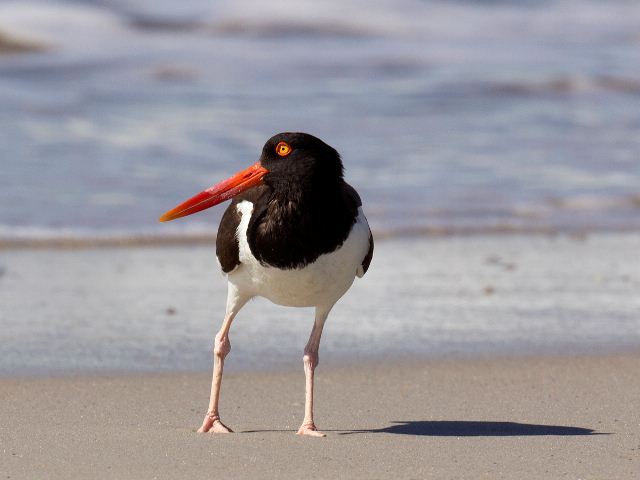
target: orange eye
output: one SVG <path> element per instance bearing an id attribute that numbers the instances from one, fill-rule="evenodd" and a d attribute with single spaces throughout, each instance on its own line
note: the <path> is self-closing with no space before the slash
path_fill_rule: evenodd
<path id="1" fill-rule="evenodd" d="M 278 155 L 283 157 L 289 155 L 292 149 L 290 145 L 288 143 L 284 142 L 279 142 L 276 146 L 276 152 Z"/>

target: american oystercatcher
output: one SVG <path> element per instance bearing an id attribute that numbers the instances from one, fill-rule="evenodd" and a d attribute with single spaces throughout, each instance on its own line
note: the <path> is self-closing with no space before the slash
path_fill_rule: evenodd
<path id="1" fill-rule="evenodd" d="M 318 351 L 324 323 L 331 309 L 350 287 L 356 276 L 362 277 L 368 269 L 373 254 L 374 242 L 357 193 L 343 178 L 343 166 L 338 152 L 318 138 L 304 133 L 279 133 L 268 140 L 257 163 L 226 180 L 211 187 L 164 214 L 159 221 L 167 221 L 195 213 L 232 198 L 221 220 L 216 241 L 216 254 L 223 272 L 228 275 L 228 293 L 225 318 L 215 338 L 213 375 L 209 407 L 199 432 L 227 433 L 232 431 L 220 419 L 218 405 L 225 357 L 230 351 L 229 329 L 239 310 L 254 296 L 264 297 L 279 305 L 302 307 L 315 307 L 315 321 L 304 351 L 303 361 L 306 380 L 304 420 L 297 433 L 301 435 L 324 436 L 315 426 L 313 418 L 313 397 L 314 371 L 318 363 Z"/>

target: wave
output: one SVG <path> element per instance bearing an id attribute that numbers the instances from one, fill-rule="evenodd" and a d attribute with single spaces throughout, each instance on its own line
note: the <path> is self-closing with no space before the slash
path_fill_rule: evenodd
<path id="1" fill-rule="evenodd" d="M 576 35 L 592 36 L 595 28 L 609 35 L 635 31 L 636 6 L 622 2 L 608 2 L 605 7 L 593 2 L 579 0 L 572 2 L 576 8 L 563 8 L 560 1 L 544 6 L 535 6 L 535 2 L 454 2 L 406 0 L 400 3 L 387 0 L 340 2 L 333 0 L 318 2 L 307 0 L 291 3 L 275 1 L 221 2 L 210 3 L 205 0 L 190 0 L 186 2 L 105 0 L 91 4 L 40 0 L 13 1 L 0 3 L 0 30 L 11 37 L 31 39 L 58 50 L 101 59 L 115 53 L 132 55 L 132 44 L 136 53 L 160 50 L 166 37 L 159 42 L 156 34 L 188 34 L 269 38 L 307 37 L 340 39 L 378 37 L 404 39 L 411 42 L 398 48 L 414 50 L 416 41 L 425 42 L 423 50 L 436 61 L 443 56 L 455 62 L 476 57 L 475 47 L 479 39 L 497 42 L 527 41 L 513 29 L 518 24 L 531 36 L 547 39 L 573 28 Z M 562 90 L 576 88 L 575 79 L 561 80 L 541 85 L 543 89 Z M 611 82 L 605 77 L 601 82 L 617 89 L 636 92 L 638 88 L 634 81 Z M 507 90 L 538 89 L 536 85 L 525 86 L 504 84 L 495 88 Z M 185 46 L 196 36 L 186 35 Z M 173 40 L 177 43 L 181 40 L 175 35 Z"/>
<path id="2" fill-rule="evenodd" d="M 308 21 L 299 21 L 291 20 L 287 21 L 249 22 L 237 19 L 214 23 L 210 28 L 214 34 L 227 35 L 242 35 L 266 38 L 309 37 L 327 37 L 335 39 L 366 37 L 374 35 L 376 31 L 361 26 L 343 23 L 315 23 Z"/>
<path id="3" fill-rule="evenodd" d="M 533 203 L 502 205 L 480 205 L 472 203 L 444 207 L 416 210 L 407 217 L 405 212 L 381 211 L 378 204 L 370 201 L 368 211 L 370 224 L 377 239 L 423 236 L 448 236 L 522 234 L 531 235 L 552 235 L 563 234 L 580 236 L 602 232 L 640 232 L 640 194 L 615 195 L 593 194 L 575 194 L 564 196 L 550 196 Z M 101 229 L 74 227 L 48 227 L 29 225 L 14 225 L 0 224 L 0 250 L 27 248 L 55 248 L 68 249 L 81 248 L 213 244 L 216 236 L 217 225 L 202 221 L 195 221 L 184 224 L 154 225 L 130 228 Z"/>
<path id="4" fill-rule="evenodd" d="M 115 12 L 105 8 L 74 3 L 20 2 L 13 1 L 0 3 L 0 32 L 4 35 L 0 39 L 0 53 L 3 45 L 8 45 L 16 54 L 36 50 L 86 59 L 102 59 L 118 52 L 124 52 L 131 49 L 132 42 L 139 46 L 142 35 L 136 35 L 135 29 L 129 27 L 126 19 Z"/>
<path id="5" fill-rule="evenodd" d="M 0 31 L 0 55 L 15 54 L 44 52 L 50 49 L 50 46 L 42 42 L 31 39 L 7 34 Z"/>
<path id="6" fill-rule="evenodd" d="M 565 75 L 534 82 L 523 81 L 497 82 L 486 82 L 480 84 L 480 89 L 492 94 L 503 95 L 533 95 L 556 94 L 568 94 L 591 93 L 599 91 L 608 91 L 636 95 L 640 94 L 640 80 L 626 77 L 618 77 L 606 75 L 588 76 L 571 76 Z"/>
<path id="7" fill-rule="evenodd" d="M 261 38 L 314 37 L 326 37 L 338 39 L 364 37 L 372 36 L 377 30 L 343 22 L 315 22 L 311 19 L 300 20 L 264 19 L 257 21 L 238 18 L 234 18 L 206 21 L 163 18 L 156 18 L 148 16 L 133 15 L 129 24 L 137 30 L 152 32 L 183 33 L 193 32 L 210 33 L 217 36 L 243 36 Z"/>
<path id="8" fill-rule="evenodd" d="M 28 235 L 0 236 L 0 250 L 41 249 L 72 250 L 79 249 L 146 247 L 206 245 L 214 246 L 216 237 L 215 232 L 190 233 L 186 232 L 162 234 L 154 233 L 100 233 L 69 235 L 52 230 L 48 234 Z M 373 229 L 375 240 L 418 237 L 489 236 L 512 235 L 542 235 L 547 236 L 566 235 L 578 238 L 583 238 L 591 234 L 608 233 L 640 233 L 640 225 L 613 226 L 587 225 L 576 226 L 545 224 L 526 224 L 505 222 L 500 223 L 473 225 L 444 225 L 404 226 Z"/>
<path id="9" fill-rule="evenodd" d="M 113 234 L 77 236 L 62 236 L 54 234 L 50 236 L 0 238 L 0 250 L 27 249 L 72 249 L 95 248 L 131 247 L 154 246 L 189 245 L 200 244 L 215 244 L 215 234 L 180 234 L 174 235 L 166 234 L 162 235 L 148 234 Z"/>
<path id="10" fill-rule="evenodd" d="M 640 210 L 640 194 L 631 194 L 629 195 L 612 196 L 606 195 L 577 195 L 565 197 L 552 197 L 547 199 L 547 203 L 553 207 L 561 210 L 572 211 L 589 211 L 593 212 L 620 211 L 635 211 Z"/>

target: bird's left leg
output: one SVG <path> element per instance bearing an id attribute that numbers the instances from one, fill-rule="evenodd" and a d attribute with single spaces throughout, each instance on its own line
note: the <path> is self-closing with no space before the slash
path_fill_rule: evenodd
<path id="1" fill-rule="evenodd" d="M 220 330 L 215 338 L 214 349 L 214 364 L 209 406 L 202 425 L 198 431 L 200 433 L 212 432 L 217 433 L 228 433 L 233 431 L 220 421 L 218 406 L 225 358 L 231 350 L 231 345 L 228 334 L 233 320 L 238 312 L 246 303 L 251 297 L 240 293 L 235 285 L 229 283 L 228 288 L 227 307 L 224 321 Z"/>
<path id="2" fill-rule="evenodd" d="M 332 306 L 327 307 L 329 308 L 316 307 L 316 313 L 315 320 L 312 331 L 305 349 L 303 358 L 306 384 L 305 385 L 305 416 L 302 424 L 297 433 L 299 435 L 306 435 L 318 437 L 322 437 L 327 436 L 323 433 L 318 431 L 314 423 L 313 416 L 313 400 L 314 378 L 314 372 L 319 362 L 319 358 L 318 354 L 320 341 L 324 324 Z"/>

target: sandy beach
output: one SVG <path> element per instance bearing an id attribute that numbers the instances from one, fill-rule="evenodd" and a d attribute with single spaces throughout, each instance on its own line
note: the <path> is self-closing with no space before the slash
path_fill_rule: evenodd
<path id="1" fill-rule="evenodd" d="M 1 479 L 145 478 L 509 478 L 634 479 L 640 471 L 640 412 L 636 406 L 640 393 L 640 355 L 629 354 L 616 356 L 447 361 L 393 364 L 361 364 L 339 369 L 321 367 L 317 379 L 317 422 L 329 435 L 323 439 L 301 438 L 294 434 L 302 415 L 303 373 L 230 373 L 223 382 L 222 417 L 238 433 L 224 436 L 195 433 L 206 403 L 209 380 L 207 375 L 150 375 L 1 380 Z"/>
<path id="2" fill-rule="evenodd" d="M 329 320 L 321 348 L 316 390 L 316 422 L 329 435 L 323 440 L 295 436 L 303 411 L 304 382 L 301 354 L 313 313 L 304 309 L 286 309 L 256 299 L 239 317 L 231 333 L 233 347 L 223 383 L 221 410 L 224 421 L 238 433 L 226 436 L 196 434 L 206 407 L 210 382 L 211 342 L 224 304 L 225 280 L 217 273 L 212 245 L 62 249 L 5 249 L 0 258 L 0 300 L 3 328 L 0 332 L 0 478 L 25 479 L 337 478 L 505 478 L 636 479 L 640 470 L 640 355 L 638 351 L 637 266 L 632 262 L 638 246 L 637 234 L 602 234 L 579 238 L 563 236 L 474 236 L 384 239 L 378 243 L 375 267 L 339 303 Z"/>
<path id="3" fill-rule="evenodd" d="M 6 249 L 0 253 L 1 356 L 0 361 L 0 479 L 388 478 L 635 479 L 640 471 L 640 355 L 638 351 L 638 271 L 633 261 L 640 238 L 635 234 L 602 234 L 579 238 L 563 236 L 474 236 L 384 239 L 379 242 L 373 268 L 338 305 L 329 320 L 321 348 L 316 390 L 316 422 L 329 435 L 324 439 L 301 438 L 294 434 L 302 420 L 304 388 L 301 354 L 310 326 L 312 311 L 281 308 L 258 299 L 241 312 L 231 332 L 233 348 L 224 377 L 221 405 L 223 420 L 238 433 L 228 436 L 196 435 L 206 407 L 210 382 L 211 342 L 224 304 L 225 280 L 218 274 L 211 244 L 68 249 Z"/>

